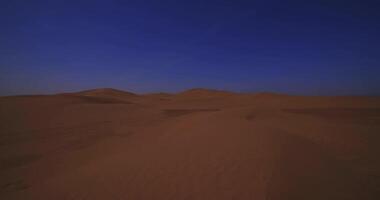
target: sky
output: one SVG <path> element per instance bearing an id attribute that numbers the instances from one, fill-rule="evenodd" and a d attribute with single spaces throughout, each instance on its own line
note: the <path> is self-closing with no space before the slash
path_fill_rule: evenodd
<path id="1" fill-rule="evenodd" d="M 247 1 L 231 0 L 227 1 L 195 0 L 187 1 L 175 0 L 137 1 L 119 0 L 32 0 L 0 0 L 0 95 L 35 94 L 44 94 L 77 91 L 94 88 L 115 88 L 139 93 L 156 92 L 176 92 L 191 88 L 210 88 L 243 92 L 275 92 L 306 95 L 380 95 L 380 2 L 367 0 L 277 0 Z"/>

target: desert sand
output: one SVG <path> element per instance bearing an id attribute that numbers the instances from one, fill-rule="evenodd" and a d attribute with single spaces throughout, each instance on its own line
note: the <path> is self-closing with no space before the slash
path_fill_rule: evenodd
<path id="1" fill-rule="evenodd" d="M 23 200 L 118 199 L 143 200 L 230 200 L 234 199 L 245 200 L 314 200 L 359 200 L 380 199 L 380 97 L 348 96 L 325 97 L 313 96 L 294 96 L 268 93 L 250 94 L 201 89 L 194 89 L 175 94 L 160 93 L 140 95 L 108 88 L 72 93 L 48 95 L 10 96 L 0 98 L 0 199 L 7 200 L 19 199 Z"/>

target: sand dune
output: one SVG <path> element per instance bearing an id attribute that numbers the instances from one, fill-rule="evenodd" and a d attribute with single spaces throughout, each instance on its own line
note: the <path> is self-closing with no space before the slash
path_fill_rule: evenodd
<path id="1" fill-rule="evenodd" d="M 380 97 L 310 97 L 283 95 L 267 93 L 248 94 L 200 89 L 194 89 L 176 94 L 161 93 L 141 95 L 106 88 L 73 93 L 50 95 L 0 97 L 0 199 L 118 199 L 167 200 L 192 199 L 196 200 L 247 199 L 268 200 L 303 199 L 380 199 Z"/>

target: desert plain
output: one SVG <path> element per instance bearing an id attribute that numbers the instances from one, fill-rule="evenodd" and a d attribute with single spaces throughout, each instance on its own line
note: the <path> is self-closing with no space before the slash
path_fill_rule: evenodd
<path id="1" fill-rule="evenodd" d="M 0 96 L 0 199 L 7 200 L 98 200 L 113 199 L 144 200 L 286 200 L 371 200 L 380 199 L 380 96 L 299 96 L 269 93 L 238 93 L 206 89 L 193 89 L 173 94 L 166 93 L 138 94 L 107 88 L 70 93 L 48 95 Z"/>

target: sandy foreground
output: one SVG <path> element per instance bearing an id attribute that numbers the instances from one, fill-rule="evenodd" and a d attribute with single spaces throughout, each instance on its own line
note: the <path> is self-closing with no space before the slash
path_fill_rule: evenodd
<path id="1" fill-rule="evenodd" d="M 255 94 L 241 94 L 201 89 L 195 89 L 177 94 L 162 93 L 141 95 L 110 89 L 99 89 L 73 93 L 50 95 L 0 97 L 0 199 L 45 200 L 81 199 L 182 200 L 221 200 L 225 199 L 284 200 L 331 200 L 335 199 L 354 200 L 380 199 L 380 97 L 309 97 L 280 95 L 267 93 Z"/>

